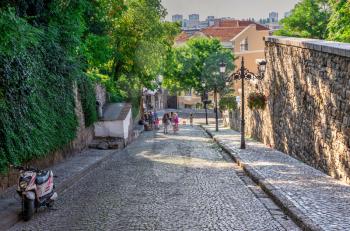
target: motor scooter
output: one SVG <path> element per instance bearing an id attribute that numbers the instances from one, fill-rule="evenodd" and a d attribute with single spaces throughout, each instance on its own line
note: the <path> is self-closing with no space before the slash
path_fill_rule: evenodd
<path id="1" fill-rule="evenodd" d="M 20 174 L 18 183 L 17 192 L 21 198 L 22 206 L 22 216 L 24 221 L 27 221 L 31 219 L 34 213 L 38 208 L 46 206 L 46 207 L 51 208 L 58 196 L 56 192 L 54 192 L 55 185 L 54 184 L 53 177 L 54 179 L 53 172 L 50 170 L 47 171 L 29 167 L 15 166 L 11 166 L 15 169 L 19 170 Z"/>

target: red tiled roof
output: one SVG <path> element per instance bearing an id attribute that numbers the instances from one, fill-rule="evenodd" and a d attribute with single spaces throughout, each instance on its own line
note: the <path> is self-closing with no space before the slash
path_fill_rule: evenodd
<path id="1" fill-rule="evenodd" d="M 187 41 L 190 37 L 190 35 L 183 31 L 175 38 L 176 43 L 177 42 L 183 42 Z"/>
<path id="2" fill-rule="evenodd" d="M 229 41 L 246 28 L 244 27 L 236 27 L 238 28 L 230 27 L 209 27 L 202 30 L 201 31 L 201 32 L 210 37 L 218 38 L 221 42 Z"/>
<path id="3" fill-rule="evenodd" d="M 250 21 L 245 21 L 230 19 L 226 19 L 222 20 L 217 20 L 213 26 L 201 30 L 199 31 L 205 35 L 205 36 L 217 38 L 221 41 L 223 42 L 227 42 L 234 38 L 237 35 L 247 27 L 252 24 L 255 24 L 257 30 L 268 30 L 270 29 L 266 27 L 257 23 Z M 189 38 L 193 37 L 185 32 L 183 32 L 175 39 L 177 43 L 178 42 L 186 42 Z"/>
<path id="4" fill-rule="evenodd" d="M 257 30 L 268 30 L 270 29 L 262 25 L 252 21 L 246 21 L 230 19 L 225 19 L 223 20 L 217 20 L 214 25 L 213 27 L 246 27 L 252 24 L 255 24 Z"/>

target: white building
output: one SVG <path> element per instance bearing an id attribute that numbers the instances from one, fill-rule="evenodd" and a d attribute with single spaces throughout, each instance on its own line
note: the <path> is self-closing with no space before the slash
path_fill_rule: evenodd
<path id="1" fill-rule="evenodd" d="M 94 124 L 94 132 L 96 138 L 121 138 L 125 140 L 123 141 L 127 144 L 132 134 L 132 128 L 133 124 L 132 117 L 131 105 L 126 103 L 112 103 L 106 105 L 103 110 L 103 116 L 99 121 Z"/>

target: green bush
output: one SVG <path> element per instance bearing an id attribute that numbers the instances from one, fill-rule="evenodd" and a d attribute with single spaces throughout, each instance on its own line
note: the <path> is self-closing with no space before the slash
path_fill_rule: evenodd
<path id="1" fill-rule="evenodd" d="M 224 96 L 220 99 L 219 106 L 219 107 L 221 111 L 230 110 L 235 110 L 237 107 L 236 97 L 233 95 L 226 95 L 228 96 Z"/>

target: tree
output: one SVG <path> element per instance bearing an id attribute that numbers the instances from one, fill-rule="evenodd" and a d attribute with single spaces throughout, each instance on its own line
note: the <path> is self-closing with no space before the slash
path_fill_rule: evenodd
<path id="1" fill-rule="evenodd" d="M 167 68 L 164 74 L 165 78 L 165 84 L 167 88 L 174 91 L 185 90 L 189 90 L 193 89 L 198 92 L 203 92 L 203 88 L 202 83 L 206 83 L 206 90 L 213 90 L 215 85 L 216 85 L 221 92 L 225 89 L 225 81 L 219 73 L 219 67 L 222 60 L 227 64 L 227 74 L 234 69 L 233 61 L 234 57 L 231 51 L 222 47 L 219 40 L 215 39 L 201 38 L 193 38 L 188 41 L 185 46 L 177 47 L 173 48 L 171 55 L 169 55 L 166 67 Z"/>
<path id="2" fill-rule="evenodd" d="M 327 27 L 327 28 L 329 32 L 328 39 L 333 40 L 344 42 L 350 42 L 350 2 L 346 0 L 331 0 L 332 12 L 329 23 Z"/>
<path id="3" fill-rule="evenodd" d="M 311 38 L 324 39 L 328 38 L 327 27 L 328 23 L 330 19 L 330 8 L 327 0 L 303 0 L 297 4 L 292 11 L 291 15 L 281 20 L 281 23 L 284 29 L 278 30 L 275 34 L 277 35 L 290 36 Z"/>

